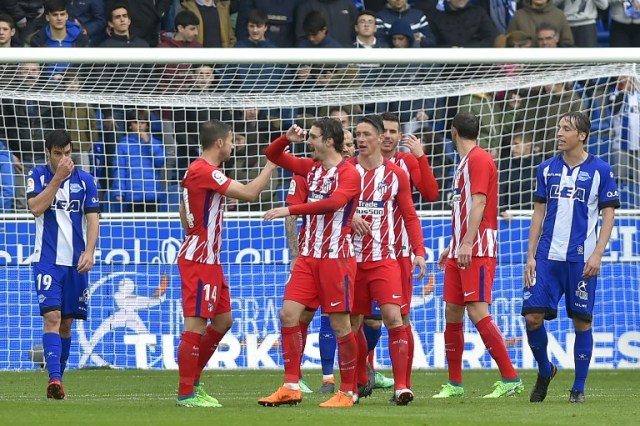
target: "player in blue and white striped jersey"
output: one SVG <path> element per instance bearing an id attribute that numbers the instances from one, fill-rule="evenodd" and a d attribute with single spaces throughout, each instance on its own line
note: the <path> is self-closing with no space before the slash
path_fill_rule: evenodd
<path id="1" fill-rule="evenodd" d="M 43 346 L 44 355 L 49 375 L 49 383 L 47 387 L 47 398 L 65 399 L 62 377 L 69 355 L 71 340 L 71 329 L 74 318 L 86 320 L 88 299 L 88 272 L 94 264 L 94 255 L 99 229 L 99 201 L 95 179 L 88 173 L 74 166 L 71 156 L 71 136 L 65 130 L 54 130 L 45 135 L 45 149 L 49 164 L 31 169 L 27 181 L 27 194 L 29 209 L 36 219 L 36 241 L 32 262 L 40 312 L 44 319 Z"/>
<path id="2" fill-rule="evenodd" d="M 538 379 L 530 397 L 530 402 L 540 402 L 545 399 L 549 383 L 558 370 L 549 360 L 547 353 L 548 340 L 544 320 L 551 320 L 557 317 L 557 309 L 560 298 L 564 294 L 568 316 L 573 320 L 576 337 L 574 346 L 575 376 L 569 400 L 573 403 L 585 402 L 584 389 L 593 349 L 592 318 L 597 279 L 603 255 L 614 225 L 614 210 L 620 206 L 620 202 L 616 182 L 611 168 L 607 163 L 585 151 L 584 146 L 587 141 L 591 124 L 587 115 L 579 112 L 569 112 L 560 119 L 557 132 L 558 147 L 560 154 L 542 163 L 537 171 L 537 186 L 534 196 L 534 209 L 529 236 L 526 268 L 524 278 L 524 297 L 522 313 L 525 317 L 529 345 L 538 364 Z M 597 233 L 600 212 L 602 216 L 602 225 Z"/>

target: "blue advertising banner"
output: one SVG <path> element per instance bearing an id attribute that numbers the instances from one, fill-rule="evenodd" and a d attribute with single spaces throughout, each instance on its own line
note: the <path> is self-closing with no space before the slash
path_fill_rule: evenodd
<path id="1" fill-rule="evenodd" d="M 182 325 L 179 276 L 175 261 L 183 233 L 178 220 L 103 220 L 95 265 L 89 276 L 90 286 L 89 320 L 77 321 L 74 331 L 70 367 L 101 366 L 176 369 L 176 352 Z M 288 254 L 282 221 L 267 223 L 257 219 L 226 219 L 224 228 L 223 263 L 231 290 L 234 325 L 208 366 L 212 368 L 277 368 L 282 366 L 279 348 L 279 312 L 284 286 L 288 277 Z M 639 368 L 640 362 L 640 218 L 619 218 L 616 223 L 599 279 L 594 326 L 594 358 L 591 364 L 597 368 Z M 29 258 L 33 244 L 35 227 L 33 221 L 0 221 L 0 321 L 0 370 L 37 368 L 38 346 L 41 342 L 42 320 L 39 316 Z M 445 366 L 443 333 L 444 329 L 443 276 L 433 263 L 449 241 L 450 223 L 449 219 L 431 218 L 422 220 L 429 265 L 427 278 L 415 284 L 412 300 L 412 318 L 416 342 L 414 368 L 441 368 Z M 525 219 L 501 223 L 498 267 L 494 286 L 492 315 L 503 331 L 513 360 L 518 368 L 534 368 L 534 361 L 526 342 L 523 319 L 520 315 L 522 280 L 529 222 Z M 561 305 L 559 319 L 549 323 L 550 350 L 555 363 L 564 368 L 573 368 L 573 328 Z M 465 326 L 466 349 L 464 358 L 466 367 L 489 368 L 494 366 L 473 326 L 468 322 Z M 310 327 L 303 368 L 319 368 L 318 334 L 319 320 L 318 315 Z M 377 350 L 377 364 L 389 367 L 386 336 L 385 332 Z"/>

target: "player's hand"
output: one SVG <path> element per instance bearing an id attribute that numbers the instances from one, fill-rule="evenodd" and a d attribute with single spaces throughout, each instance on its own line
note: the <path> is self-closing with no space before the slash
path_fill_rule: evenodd
<path id="1" fill-rule="evenodd" d="M 82 252 L 78 261 L 77 270 L 80 273 L 85 273 L 89 271 L 93 267 L 94 263 L 94 252 L 83 251 L 85 252 Z"/>
<path id="2" fill-rule="evenodd" d="M 72 172 L 74 167 L 74 163 L 70 157 L 63 157 L 59 162 L 56 170 L 55 175 L 62 180 L 66 179 Z"/>
<path id="3" fill-rule="evenodd" d="M 408 134 L 402 141 L 402 145 L 408 148 L 416 158 L 418 158 L 425 154 L 422 147 L 421 140 L 412 134 Z"/>
<path id="4" fill-rule="evenodd" d="M 357 234 L 362 236 L 370 234 L 371 230 L 371 225 L 360 216 L 354 213 L 351 224 L 352 230 Z"/>
<path id="5" fill-rule="evenodd" d="M 426 262 L 424 257 L 420 256 L 415 256 L 413 262 L 412 261 L 413 268 L 412 268 L 415 272 L 415 268 L 418 267 L 419 269 L 418 279 L 423 279 L 426 275 Z"/>
<path id="6" fill-rule="evenodd" d="M 302 128 L 296 124 L 293 124 L 288 130 L 286 134 L 286 138 L 291 142 L 295 142 L 293 143 L 300 142 L 306 140 L 307 131 Z"/>
<path id="7" fill-rule="evenodd" d="M 586 279 L 591 278 L 597 276 L 600 270 L 601 264 L 601 260 L 602 256 L 594 252 L 588 259 L 583 270 L 582 277 Z"/>
<path id="8" fill-rule="evenodd" d="M 438 267 L 441 271 L 445 269 L 447 259 L 450 252 L 450 248 L 448 246 L 446 249 L 442 251 L 439 257 L 438 262 Z"/>
<path id="9" fill-rule="evenodd" d="M 458 255 L 458 260 L 457 258 L 458 265 L 461 269 L 465 269 L 471 265 L 472 253 L 472 244 L 466 243 L 462 243 L 459 250 Z"/>
<path id="10" fill-rule="evenodd" d="M 532 257 L 527 259 L 527 262 L 525 267 L 524 278 L 524 284 L 525 288 L 528 288 L 534 286 L 536 282 L 535 280 L 536 276 L 536 259 Z"/>
<path id="11" fill-rule="evenodd" d="M 279 208 L 275 208 L 268 211 L 264 214 L 263 219 L 266 221 L 270 221 L 274 219 L 279 218 L 285 217 L 290 215 L 289 208 L 287 207 L 281 207 Z"/>

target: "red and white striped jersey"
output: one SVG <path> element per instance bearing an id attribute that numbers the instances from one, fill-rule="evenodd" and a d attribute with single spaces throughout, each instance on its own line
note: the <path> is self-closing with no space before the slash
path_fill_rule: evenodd
<path id="1" fill-rule="evenodd" d="M 396 259 L 395 247 L 396 235 L 394 217 L 394 213 L 397 206 L 403 218 L 409 218 L 413 232 L 411 240 L 414 244 L 417 252 L 424 256 L 424 247 L 417 217 L 411 198 L 410 184 L 405 172 L 391 162 L 385 159 L 379 167 L 369 170 L 360 165 L 356 156 L 351 160 L 355 165 L 361 177 L 361 195 L 356 213 L 370 224 L 371 232 L 367 235 L 363 236 L 355 234 L 354 243 L 357 262 L 376 261 L 384 259 Z"/>
<path id="2" fill-rule="evenodd" d="M 351 234 L 351 220 L 354 213 L 358 190 L 357 185 L 357 175 L 352 165 L 343 162 L 327 170 L 323 168 L 321 162 L 316 162 L 307 175 L 307 204 L 316 203 L 329 198 L 336 192 L 347 192 L 356 196 L 352 200 L 333 212 L 329 211 L 323 214 L 313 213 L 304 215 L 300 247 L 300 255 L 318 258 L 348 258 L 354 256 L 354 252 Z M 291 212 L 302 205 L 290 206 Z"/>
<path id="3" fill-rule="evenodd" d="M 224 195 L 232 180 L 225 176 L 222 170 L 203 159 L 199 158 L 191 163 L 182 181 L 182 197 L 184 204 L 187 227 L 187 234 L 180 249 L 178 256 L 187 260 L 199 263 L 212 264 L 220 264 L 221 232 L 223 221 Z"/>
<path id="4" fill-rule="evenodd" d="M 472 196 L 476 194 L 486 194 L 486 204 L 478 231 L 473 241 L 472 256 L 477 257 L 497 257 L 497 218 L 498 186 L 497 169 L 494 161 L 489 153 L 477 145 L 461 160 L 456 170 L 453 183 L 452 236 L 449 258 L 458 258 L 461 243 L 467 231 L 472 205 Z"/>

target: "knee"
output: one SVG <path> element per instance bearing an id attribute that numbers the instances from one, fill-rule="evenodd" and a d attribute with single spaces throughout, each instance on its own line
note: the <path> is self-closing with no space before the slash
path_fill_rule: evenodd
<path id="1" fill-rule="evenodd" d="M 525 315 L 526 329 L 531 331 L 535 330 L 539 328 L 543 325 L 544 320 L 544 316 L 541 314 L 527 314 L 528 315 Z"/>
<path id="2" fill-rule="evenodd" d="M 447 322 L 462 322 L 464 318 L 464 314 L 465 308 L 463 305 L 459 305 L 450 303 L 447 303 L 445 307 L 445 318 Z"/>
<path id="3" fill-rule="evenodd" d="M 291 327 L 297 325 L 299 322 L 299 317 L 292 311 L 283 307 L 280 311 L 280 314 L 279 314 L 281 325 L 287 327 Z"/>
<path id="4" fill-rule="evenodd" d="M 44 323 L 44 332 L 54 332 L 59 333 L 61 324 L 61 315 L 60 311 L 51 311 L 46 313 L 43 317 Z"/>

